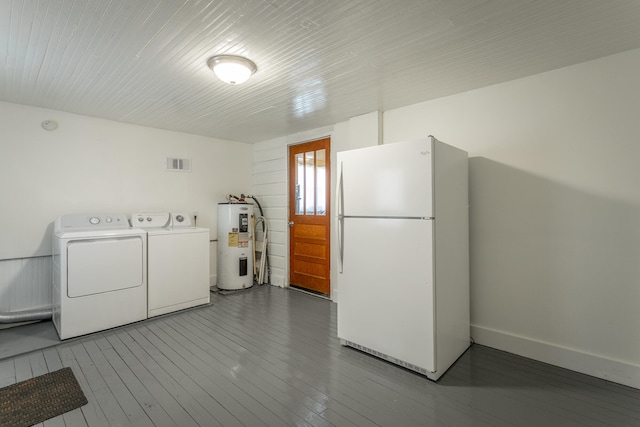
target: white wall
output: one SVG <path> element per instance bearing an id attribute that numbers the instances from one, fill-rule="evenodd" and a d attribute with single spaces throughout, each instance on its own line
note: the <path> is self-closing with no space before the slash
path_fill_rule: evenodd
<path id="1" fill-rule="evenodd" d="M 268 276 L 264 279 L 273 285 L 283 287 L 288 285 L 287 264 L 288 255 L 287 228 L 287 147 L 286 138 L 282 137 L 256 144 L 253 148 L 253 172 L 251 192 L 259 201 L 263 208 L 264 214 L 268 221 Z"/>
<path id="2" fill-rule="evenodd" d="M 640 103 L 640 49 L 602 59 L 445 98 L 383 112 L 383 143 L 389 143 L 431 135 L 470 152 L 470 236 L 472 335 L 478 343 L 640 388 L 640 221 L 639 167 Z M 254 192 L 267 194 L 274 207 L 271 218 L 278 230 L 277 279 L 280 286 L 287 277 L 286 218 L 286 145 L 310 139 L 294 135 L 254 145 Z M 332 154 L 350 148 L 351 126 L 359 120 L 335 124 L 332 135 Z M 332 248 L 332 283 L 335 283 L 336 248 Z M 269 162 L 269 172 L 260 170 Z"/>
<path id="3" fill-rule="evenodd" d="M 470 234 L 472 334 L 476 342 L 640 388 L 640 196 L 639 137 L 640 85 L 640 49 L 511 82 L 386 112 L 384 116 L 384 142 L 393 142 L 432 134 L 441 140 L 467 150 L 470 156 Z"/>
<path id="4" fill-rule="evenodd" d="M 32 294 L 50 284 L 20 278 L 34 276 L 34 272 L 26 272 L 27 265 L 47 265 L 43 263 L 24 262 L 27 258 L 50 255 L 52 222 L 60 215 L 73 213 L 112 212 L 129 214 L 138 211 L 198 211 L 198 226 L 211 228 L 211 239 L 216 239 L 217 203 L 224 201 L 225 194 L 245 192 L 251 183 L 251 145 L 187 134 L 137 126 L 84 116 L 8 103 L 0 102 L 0 144 L 3 162 L 0 171 L 0 196 L 4 202 L 0 214 L 0 311 L 27 309 L 45 304 Z M 192 173 L 165 171 L 165 159 L 172 156 L 192 159 Z M 48 119 L 58 121 L 59 127 L 54 131 L 44 131 L 39 124 Z M 31 307 L 22 306 L 24 298 L 15 298 L 17 294 L 31 294 Z M 215 244 L 212 244 L 212 272 L 215 276 Z M 29 285 L 38 289 L 24 291 Z"/>
<path id="5" fill-rule="evenodd" d="M 254 144 L 253 161 L 253 179 L 252 192 L 259 200 L 264 209 L 270 225 L 269 248 L 269 261 L 271 265 L 271 284 L 282 287 L 288 287 L 289 246 L 288 221 L 288 177 L 287 173 L 288 163 L 288 146 L 323 138 L 329 136 L 331 140 L 330 151 L 330 165 L 336 165 L 336 152 L 378 144 L 381 134 L 381 114 L 376 111 L 355 117 L 346 122 L 337 123 L 333 126 L 308 131 Z M 336 292 L 337 270 L 333 268 L 338 253 L 336 244 L 330 244 L 332 269 L 330 273 L 331 299 L 335 300 L 337 296 Z M 337 179 L 337 167 L 331 169 L 331 182 L 335 183 Z M 335 184 L 331 188 L 330 200 L 332 207 L 335 200 Z M 335 215 L 331 214 L 331 230 L 335 229 Z"/>
<path id="6" fill-rule="evenodd" d="M 348 136 L 339 131 L 340 125 L 316 129 L 280 138 L 276 138 L 253 145 L 253 173 L 252 194 L 256 196 L 263 208 L 270 227 L 268 248 L 270 271 L 270 284 L 286 288 L 289 284 L 288 267 L 289 257 L 287 196 L 288 192 L 288 146 L 326 137 L 331 137 L 331 161 L 335 162 L 335 147 L 348 140 Z M 333 188 L 330 200 L 334 200 Z M 333 172 L 332 183 L 335 178 L 335 172 Z"/>

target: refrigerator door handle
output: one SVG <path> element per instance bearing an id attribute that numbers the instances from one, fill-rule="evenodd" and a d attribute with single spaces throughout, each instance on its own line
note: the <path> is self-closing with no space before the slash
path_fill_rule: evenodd
<path id="1" fill-rule="evenodd" d="M 337 197 L 337 225 L 339 252 L 339 273 L 343 273 L 344 253 L 344 198 L 343 175 L 342 162 L 340 165 L 340 174 L 338 186 Z"/>
<path id="2" fill-rule="evenodd" d="M 340 217 L 338 221 L 338 228 L 339 250 L 339 268 L 338 272 L 343 274 L 344 254 L 344 218 Z"/>

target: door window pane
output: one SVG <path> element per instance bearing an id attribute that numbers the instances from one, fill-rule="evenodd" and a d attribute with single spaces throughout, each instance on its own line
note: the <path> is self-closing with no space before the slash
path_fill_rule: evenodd
<path id="1" fill-rule="evenodd" d="M 296 162 L 295 181 L 295 211 L 297 215 L 304 215 L 303 195 L 304 197 L 304 168 L 303 153 L 299 153 L 295 155 Z"/>
<path id="2" fill-rule="evenodd" d="M 305 214 L 310 215 L 315 215 L 315 166 L 314 151 L 310 152 L 305 152 Z"/>
<path id="3" fill-rule="evenodd" d="M 327 176 L 326 178 L 327 169 L 326 148 L 302 153 L 295 154 L 295 208 L 294 210 L 296 215 L 327 215 Z"/>
<path id="4" fill-rule="evenodd" d="M 326 156 L 325 149 L 315 151 L 316 159 L 316 215 L 326 215 Z"/>

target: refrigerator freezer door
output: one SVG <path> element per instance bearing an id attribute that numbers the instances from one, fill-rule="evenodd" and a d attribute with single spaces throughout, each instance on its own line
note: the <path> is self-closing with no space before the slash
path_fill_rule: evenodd
<path id="1" fill-rule="evenodd" d="M 349 216 L 384 217 L 405 217 L 428 218 L 433 217 L 432 166 L 432 139 L 419 140 L 383 145 L 337 153 L 338 167 L 338 215 Z"/>
<path id="2" fill-rule="evenodd" d="M 343 223 L 344 243 L 344 261 L 342 273 L 338 273 L 338 337 L 419 367 L 431 372 L 435 371 L 434 316 L 434 300 L 432 247 L 433 221 L 427 220 L 357 218 L 345 218 Z"/>

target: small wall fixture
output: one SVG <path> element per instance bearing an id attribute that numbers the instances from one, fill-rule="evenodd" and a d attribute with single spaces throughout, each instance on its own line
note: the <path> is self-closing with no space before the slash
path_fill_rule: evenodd
<path id="1" fill-rule="evenodd" d="M 227 83 L 233 85 L 240 84 L 246 81 L 251 75 L 257 71 L 257 67 L 254 62 L 244 57 L 232 55 L 217 55 L 208 59 L 207 64 L 214 72 L 218 78 Z"/>
<path id="2" fill-rule="evenodd" d="M 57 129 L 58 125 L 56 121 L 52 120 L 45 120 L 41 122 L 41 127 L 46 130 L 51 131 Z"/>

